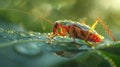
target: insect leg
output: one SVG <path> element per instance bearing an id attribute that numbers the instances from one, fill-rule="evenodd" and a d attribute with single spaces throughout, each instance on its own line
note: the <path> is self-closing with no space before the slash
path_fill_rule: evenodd
<path id="1" fill-rule="evenodd" d="M 103 27 L 106 31 L 107 33 L 113 41 L 117 41 L 116 40 L 109 29 L 108 28 L 106 24 L 99 18 L 97 18 L 92 26 L 89 31 L 90 32 L 92 32 L 92 29 L 93 31 L 98 22 L 100 22 Z"/>
<path id="2" fill-rule="evenodd" d="M 94 48 L 94 45 L 96 44 L 92 43 L 91 43 L 87 41 L 85 41 L 88 45 L 89 46 L 93 48 Z"/>
<path id="3" fill-rule="evenodd" d="M 75 40 L 74 31 L 73 33 L 74 27 L 72 26 L 71 25 L 68 32 L 69 34 L 69 36 L 73 38 L 74 42 L 77 42 Z"/>
<path id="4" fill-rule="evenodd" d="M 96 19 L 102 24 L 102 25 L 106 31 L 113 41 L 117 41 L 114 37 L 111 32 L 108 28 L 106 24 L 105 26 L 105 23 L 99 18 Z"/>

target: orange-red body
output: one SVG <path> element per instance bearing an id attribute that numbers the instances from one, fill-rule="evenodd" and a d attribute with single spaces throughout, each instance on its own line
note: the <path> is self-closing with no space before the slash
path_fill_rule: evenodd
<path id="1" fill-rule="evenodd" d="M 56 34 L 62 36 L 66 36 L 67 34 L 68 33 L 70 37 L 74 38 L 75 39 L 76 38 L 81 39 L 87 41 L 98 43 L 102 41 L 104 39 L 100 37 L 102 36 L 100 35 L 94 30 L 91 32 L 89 32 L 90 27 L 88 25 L 84 25 L 79 23 L 72 23 L 68 22 L 64 21 L 66 22 L 61 21 L 57 21 L 54 26 L 53 30 L 53 34 Z M 57 30 L 61 29 L 60 30 L 60 31 Z"/>

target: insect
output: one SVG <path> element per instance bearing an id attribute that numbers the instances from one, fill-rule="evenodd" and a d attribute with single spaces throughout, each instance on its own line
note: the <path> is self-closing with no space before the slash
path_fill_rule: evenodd
<path id="1" fill-rule="evenodd" d="M 97 18 L 91 27 L 88 25 L 86 25 L 84 21 L 80 23 L 78 22 L 76 23 L 75 21 L 67 20 L 59 20 L 55 22 L 53 29 L 53 34 L 51 34 L 49 38 L 51 39 L 55 37 L 56 36 L 66 36 L 67 34 L 71 37 L 72 37 L 74 41 L 74 43 L 76 38 L 79 39 L 83 40 L 87 42 L 98 43 L 102 42 L 104 38 L 103 36 L 99 34 L 94 30 L 96 25 L 97 25 L 98 22 L 101 23 L 101 24 L 106 31 L 107 33 L 113 41 L 117 41 L 116 40 L 109 29 L 108 28 L 106 24 L 99 18 Z M 14 9 L 6 9 L 9 10 L 22 12 L 28 14 L 34 15 L 34 14 L 23 11 L 18 10 Z M 39 18 L 44 20 L 52 24 L 53 24 L 51 21 L 43 17 L 39 16 Z"/>
<path id="2" fill-rule="evenodd" d="M 51 35 L 51 39 L 52 38 L 58 35 L 61 36 L 66 36 L 67 34 L 71 37 L 72 37 L 74 41 L 74 43 L 76 38 L 84 40 L 87 42 L 99 43 L 103 41 L 104 37 L 96 32 L 94 29 L 98 22 L 100 22 L 106 31 L 113 41 L 117 41 L 116 40 L 109 29 L 108 28 L 106 24 L 105 26 L 105 23 L 99 18 L 98 17 L 90 28 L 90 26 L 85 24 L 85 22 L 80 23 L 78 22 L 76 23 L 75 21 L 67 20 L 60 20 L 55 22 L 53 29 L 53 34 Z"/>

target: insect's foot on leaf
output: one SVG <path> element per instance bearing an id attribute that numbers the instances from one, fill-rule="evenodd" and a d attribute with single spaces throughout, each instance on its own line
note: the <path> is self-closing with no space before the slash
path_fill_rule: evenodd
<path id="1" fill-rule="evenodd" d="M 51 44 L 54 39 L 55 36 L 57 36 L 57 34 L 51 33 L 49 34 L 47 34 L 49 35 L 45 37 L 48 39 L 48 43 L 50 43 Z"/>

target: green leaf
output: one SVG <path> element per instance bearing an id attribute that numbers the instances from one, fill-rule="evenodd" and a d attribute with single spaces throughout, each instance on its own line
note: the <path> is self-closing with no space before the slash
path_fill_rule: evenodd
<path id="1" fill-rule="evenodd" d="M 107 43 L 105 46 L 101 47 L 99 47 L 99 50 L 102 51 L 110 53 L 116 55 L 120 56 L 120 50 L 119 52 L 120 48 L 120 42 L 119 41 L 117 42 L 112 43 L 107 46 L 106 47 Z"/>
<path id="2" fill-rule="evenodd" d="M 120 59 L 119 54 L 120 54 L 119 50 L 120 46 L 120 43 L 118 42 L 109 44 L 109 46 L 107 46 L 107 44 L 100 46 L 102 45 L 95 46 L 94 50 L 93 48 L 92 48 L 86 43 L 82 40 L 78 39 L 76 39 L 76 43 L 74 43 L 72 38 L 66 37 L 56 36 L 55 38 L 51 39 L 51 42 L 49 42 L 49 40 L 48 36 L 50 36 L 50 33 L 46 33 L 30 32 L 21 32 L 10 30 L 6 30 L 2 28 L 0 28 L 0 51 L 1 49 L 0 53 L 3 58 L 4 54 L 5 56 L 9 55 L 9 53 L 9 51 L 13 50 L 10 53 L 14 54 L 13 55 L 15 54 L 16 59 L 18 56 L 25 57 L 30 59 L 31 58 L 38 58 L 36 57 L 42 58 L 44 56 L 50 55 L 49 58 L 55 58 L 61 61 L 59 61 L 55 63 L 56 60 L 53 60 L 51 59 L 52 62 L 45 65 L 52 65 L 54 67 L 62 67 L 60 66 L 67 67 L 65 66 L 72 67 L 74 66 L 79 67 L 90 67 L 88 66 L 97 67 L 114 67 L 118 66 L 119 67 L 119 63 L 120 61 L 117 59 Z M 44 57 L 44 61 L 45 59 L 47 57 Z M 37 61 L 38 60 L 34 61 L 37 62 Z M 25 65 L 27 65 L 26 63 Z M 41 61 L 42 63 L 42 60 Z"/>

